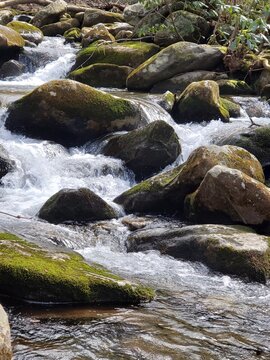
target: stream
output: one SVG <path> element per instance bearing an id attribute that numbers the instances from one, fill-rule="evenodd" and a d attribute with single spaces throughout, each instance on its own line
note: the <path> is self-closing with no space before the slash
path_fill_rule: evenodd
<path id="1" fill-rule="evenodd" d="M 105 360 L 129 360 L 133 359 L 180 360 L 270 359 L 270 285 L 247 283 L 231 277 L 213 273 L 205 265 L 176 260 L 168 256 L 161 256 L 156 250 L 145 253 L 126 253 L 124 243 L 130 232 L 120 219 L 94 223 L 87 226 L 53 225 L 38 220 L 35 215 L 46 200 L 62 188 L 88 187 L 110 203 L 115 197 L 135 184 L 134 174 L 126 168 L 120 160 L 100 155 L 99 150 L 102 139 L 79 148 L 66 149 L 60 145 L 47 141 L 41 141 L 10 133 L 4 126 L 8 104 L 45 82 L 64 77 L 74 61 L 77 48 L 65 43 L 61 37 L 47 38 L 36 48 L 26 48 L 20 60 L 27 65 L 28 73 L 16 78 L 0 81 L 0 132 L 1 142 L 16 163 L 16 170 L 3 177 L 0 189 L 0 210 L 16 217 L 0 214 L 0 228 L 34 240 L 37 236 L 40 241 L 56 243 L 75 249 L 91 262 L 95 262 L 124 277 L 152 287 L 157 291 L 157 297 L 152 303 L 128 308 L 50 307 L 4 303 L 10 317 L 14 355 L 14 360 L 86 360 L 90 359 Z M 240 118 L 227 124 L 215 120 L 207 124 L 175 124 L 168 113 L 157 104 L 159 95 L 135 94 L 115 89 L 106 90 L 113 93 L 131 99 L 141 106 L 147 121 L 164 120 L 173 126 L 180 139 L 182 155 L 175 163 L 182 163 L 196 147 L 209 144 L 238 129 L 246 128 L 251 124 L 244 109 Z M 270 119 L 270 107 L 257 99 L 238 99 L 243 105 L 256 106 L 262 109 L 264 117 L 254 119 L 257 123 L 266 124 Z M 165 226 L 175 226 L 177 220 L 148 216 L 149 227 L 161 223 Z"/>

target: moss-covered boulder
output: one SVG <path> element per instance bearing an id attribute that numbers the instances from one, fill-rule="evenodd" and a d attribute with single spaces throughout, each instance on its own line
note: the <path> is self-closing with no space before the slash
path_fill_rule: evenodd
<path id="1" fill-rule="evenodd" d="M 253 155 L 241 148 L 232 146 L 221 146 L 212 145 L 205 147 L 200 147 L 192 152 L 187 161 L 182 165 L 163 173 L 150 178 L 136 185 L 116 198 L 115 202 L 121 204 L 127 212 L 158 213 L 181 211 L 183 210 L 184 200 L 186 196 L 196 190 L 208 171 L 214 166 L 219 164 L 243 171 L 246 174 L 259 181 L 264 182 L 264 174 L 260 163 Z"/>
<path id="2" fill-rule="evenodd" d="M 241 96 L 242 95 L 250 95 L 254 94 L 252 89 L 245 81 L 229 79 L 223 79 L 217 81 L 219 88 L 220 94 L 223 95 Z"/>
<path id="3" fill-rule="evenodd" d="M 218 64 L 222 61 L 224 55 L 222 49 L 216 47 L 212 47 L 208 45 L 200 45 L 193 43 L 182 41 L 169 46 L 147 60 L 135 69 L 129 76 L 127 82 L 128 89 L 141 90 L 147 90 L 160 81 L 168 79 L 179 74 L 199 70 L 214 70 Z"/>
<path id="4" fill-rule="evenodd" d="M 170 91 L 176 93 L 180 93 L 184 91 L 188 85 L 189 85 L 193 82 L 196 82 L 204 80 L 210 80 L 217 81 L 221 79 L 226 79 L 227 75 L 224 73 L 215 72 L 213 71 L 200 70 L 196 71 L 188 72 L 187 73 L 176 75 L 169 79 L 160 82 L 154 85 L 151 89 L 151 93 L 162 93 L 165 91 Z"/>
<path id="5" fill-rule="evenodd" d="M 50 24 L 46 25 L 41 28 L 42 31 L 45 36 L 51 36 L 64 35 L 65 32 L 73 28 L 79 27 L 80 24 L 78 20 L 76 19 L 68 19 L 66 20 L 65 20 Z"/>
<path id="6" fill-rule="evenodd" d="M 82 27 L 90 27 L 97 24 L 102 23 L 106 23 L 123 22 L 124 18 L 122 14 L 106 11 L 99 9 L 90 8 L 85 11 L 84 16 L 83 23 Z"/>
<path id="7" fill-rule="evenodd" d="M 132 70 L 132 68 L 127 66 L 120 66 L 112 64 L 104 64 L 95 64 L 84 67 L 74 71 L 69 74 L 69 78 L 91 86 L 98 87 L 126 88 L 126 80 L 128 75 Z"/>
<path id="8" fill-rule="evenodd" d="M 1 304 L 0 307 L 0 358 L 3 360 L 12 360 L 13 356 L 12 355 L 12 348 L 11 343 L 10 328 L 7 314 L 6 313 Z"/>
<path id="9" fill-rule="evenodd" d="M 204 81 L 196 82 L 191 83 L 183 92 L 177 100 L 174 106 L 173 111 L 173 116 L 175 121 L 179 123 L 188 122 L 200 122 L 220 119 L 225 122 L 229 122 L 229 113 L 220 98 L 219 92 L 219 88 L 216 82 L 209 80 Z"/>
<path id="10" fill-rule="evenodd" d="M 97 63 L 109 63 L 121 66 L 125 66 L 136 67 L 143 62 L 159 51 L 159 47 L 156 45 L 142 42 L 130 41 L 120 44 L 116 43 L 110 44 L 104 44 L 96 42 L 85 48 L 80 51 L 77 56 L 75 65 L 73 66 L 73 70 L 79 68 L 81 65 L 86 66 L 91 65 Z"/>
<path id="11" fill-rule="evenodd" d="M 6 51 L 11 50 L 17 51 L 23 48 L 25 44 L 25 42 L 21 35 L 16 31 L 8 27 L 0 25 L 0 51 L 2 52 Z M 0 54 L 0 58 L 2 58 L 2 54 Z"/>
<path id="12" fill-rule="evenodd" d="M 222 107 L 226 109 L 228 111 L 230 118 L 237 118 L 241 116 L 241 109 L 240 105 L 230 98 L 226 97 L 220 97 L 220 101 L 222 105 Z"/>
<path id="13" fill-rule="evenodd" d="M 65 37 L 66 42 L 81 42 L 82 38 L 82 36 L 81 29 L 76 27 L 74 28 L 72 28 L 64 32 L 63 36 Z"/>
<path id="14" fill-rule="evenodd" d="M 176 258 L 192 261 L 199 261 L 207 265 L 212 269 L 225 274 L 236 275 L 243 278 L 264 283 L 270 278 L 270 238 L 256 234 L 252 229 L 242 226 L 228 226 L 207 224 L 205 225 L 186 226 L 172 229 L 168 228 L 156 228 L 139 230 L 130 235 L 127 241 L 127 245 L 128 251 L 137 251 L 158 250 L 163 254 L 167 254 Z"/>
<path id="15" fill-rule="evenodd" d="M 88 222 L 94 220 L 104 220 L 118 217 L 116 211 L 100 197 L 90 190 L 86 188 L 81 188 L 79 189 L 62 189 L 47 200 L 38 213 L 39 218 L 55 224 L 62 223 L 67 221 L 76 222 Z"/>
<path id="16" fill-rule="evenodd" d="M 19 238 L 13 234 L 5 233 L 0 233 L 0 290 L 1 294 L 13 297 L 25 301 L 45 302 L 68 303 L 81 303 L 97 305 L 108 304 L 136 304 L 142 301 L 149 301 L 153 299 L 153 291 L 147 288 L 126 281 L 110 273 L 106 270 L 95 265 L 90 265 L 86 263 L 80 255 L 74 252 L 65 252 L 65 250 L 54 247 L 46 248 L 29 242 Z"/>
<path id="17" fill-rule="evenodd" d="M 144 124 L 141 116 L 140 109 L 130 101 L 111 95 L 75 81 L 69 80 L 56 80 L 47 83 L 37 88 L 27 95 L 11 104 L 9 108 L 9 113 L 6 122 L 6 127 L 13 132 L 20 133 L 31 137 L 55 141 L 66 146 L 74 146 L 81 145 L 90 140 L 114 131 L 129 130 L 133 130 Z"/>
<path id="18" fill-rule="evenodd" d="M 31 21 L 32 24 L 37 27 L 40 28 L 46 25 L 59 21 L 61 16 L 66 12 L 67 8 L 67 3 L 63 0 L 56 0 L 39 11 L 37 12 Z"/>
<path id="19" fill-rule="evenodd" d="M 218 223 L 238 223 L 250 225 L 257 225 L 268 224 L 270 221 L 270 189 L 262 183 L 247 175 L 241 171 L 236 169 L 232 169 L 222 165 L 217 165 L 207 172 L 198 189 L 192 194 L 188 196 L 185 201 L 186 207 L 186 213 L 188 217 L 197 221 L 207 223 L 211 222 Z"/>
<path id="20" fill-rule="evenodd" d="M 95 25 L 90 28 L 83 28 L 82 33 L 83 33 L 82 46 L 85 47 L 89 46 L 89 45 L 95 41 L 100 40 L 108 41 L 110 42 L 114 42 L 115 40 L 114 36 L 108 31 L 104 24 L 98 24 L 96 25 Z"/>
<path id="21" fill-rule="evenodd" d="M 166 46 L 170 45 L 179 41 L 201 42 L 205 41 L 209 35 L 210 31 L 210 26 L 208 22 L 202 17 L 193 13 L 186 11 L 180 10 L 172 13 L 167 17 L 164 23 L 165 27 L 156 32 L 154 39 L 155 43 L 161 46 Z"/>
<path id="22" fill-rule="evenodd" d="M 159 171 L 166 166 L 174 162 L 181 153 L 181 149 L 178 138 L 173 128 L 164 121 L 156 121 L 146 126 L 146 127 L 135 130 L 123 135 L 118 135 L 111 138 L 105 146 L 102 151 L 104 155 L 119 158 L 123 160 L 128 168 L 130 168 L 136 175 L 137 179 L 141 179 L 150 176 Z"/>
<path id="23" fill-rule="evenodd" d="M 9 23 L 6 26 L 16 31 L 26 40 L 33 43 L 37 44 L 41 43 L 43 39 L 43 35 L 42 31 L 33 25 L 30 24 L 26 22 L 18 21 L 13 21 Z"/>

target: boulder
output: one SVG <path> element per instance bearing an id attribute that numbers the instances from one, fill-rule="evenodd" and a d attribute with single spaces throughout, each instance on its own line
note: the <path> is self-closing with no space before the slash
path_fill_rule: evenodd
<path id="1" fill-rule="evenodd" d="M 73 28 L 79 27 L 79 21 L 76 19 L 69 19 L 65 20 L 50 24 L 46 25 L 41 28 L 42 31 L 45 36 L 51 36 L 64 35 L 65 32 Z"/>
<path id="2" fill-rule="evenodd" d="M 12 355 L 12 348 L 11 343 L 10 328 L 7 314 L 6 313 L 1 304 L 0 307 L 0 358 L 3 360 L 12 360 L 13 356 Z"/>
<path id="3" fill-rule="evenodd" d="M 133 30 L 133 26 L 127 23 L 123 22 L 114 22 L 116 23 L 109 24 L 105 24 L 105 25 L 107 29 L 114 37 L 121 31 L 131 31 Z"/>
<path id="4" fill-rule="evenodd" d="M 10 60 L 6 62 L 0 67 L 0 78 L 2 78 L 18 76 L 22 75 L 26 67 L 25 65 L 16 60 Z"/>
<path id="5" fill-rule="evenodd" d="M 84 18 L 82 26 L 85 27 L 90 27 L 97 24 L 102 23 L 106 23 L 123 22 L 124 18 L 122 14 L 116 13 L 111 12 L 98 9 L 93 9 L 91 8 L 86 10 L 84 14 Z"/>
<path id="6" fill-rule="evenodd" d="M 85 48 L 80 51 L 77 56 L 75 65 L 73 66 L 72 70 L 78 69 L 83 63 L 83 67 L 97 63 L 109 63 L 121 66 L 126 66 L 135 67 L 143 62 L 159 51 L 159 47 L 157 45 L 145 43 L 143 42 L 130 41 L 120 44 L 116 43 L 110 44 L 100 44 L 98 41 Z"/>
<path id="7" fill-rule="evenodd" d="M 94 220 L 102 220 L 116 218 L 117 216 L 115 210 L 96 194 L 87 188 L 81 188 L 79 189 L 62 189 L 47 200 L 38 213 L 39 218 L 55 224 L 62 223 L 67 221 L 78 222 L 88 222 Z"/>
<path id="8" fill-rule="evenodd" d="M 67 3 L 63 0 L 56 0 L 47 6 L 38 11 L 31 21 L 32 24 L 37 27 L 40 28 L 46 25 L 59 21 L 60 17 L 66 12 L 67 8 Z"/>
<path id="9" fill-rule="evenodd" d="M 15 162 L 14 161 L 10 159 L 9 155 L 5 148 L 1 145 L 0 146 L 0 179 L 13 170 L 14 170 L 15 166 Z"/>
<path id="10" fill-rule="evenodd" d="M 13 51 L 19 50 L 23 48 L 25 44 L 25 42 L 21 35 L 16 31 L 5 26 L 0 25 L 0 50 L 2 51 L 11 50 L 15 50 Z M 2 57 L 2 53 L 1 55 L 0 57 Z"/>
<path id="11" fill-rule="evenodd" d="M 87 66 L 74 71 L 69 74 L 69 78 L 91 86 L 98 87 L 126 88 L 126 80 L 128 75 L 132 70 L 132 68 L 125 66 L 120 66 L 112 64 L 97 64 L 99 63 Z"/>
<path id="12" fill-rule="evenodd" d="M 14 16 L 14 12 L 11 10 L 0 10 L 0 25 L 7 25 L 11 20 L 12 22 L 12 20 Z"/>
<path id="13" fill-rule="evenodd" d="M 256 82 L 255 85 L 255 89 L 260 96 L 263 91 L 264 87 L 270 84 L 270 70 L 268 69 L 264 69 L 261 73 L 259 78 Z"/>
<path id="14" fill-rule="evenodd" d="M 82 36 L 81 29 L 76 27 L 65 31 L 63 35 L 65 38 L 66 42 L 81 42 L 82 38 Z"/>
<path id="15" fill-rule="evenodd" d="M 158 53 L 147 60 L 135 69 L 129 76 L 127 82 L 128 89 L 141 90 L 147 90 L 160 81 L 168 79 L 179 74 L 199 70 L 214 70 L 222 61 L 224 55 L 221 48 L 205 45 L 200 45 L 188 42 L 179 42 L 165 48 Z"/>
<path id="16" fill-rule="evenodd" d="M 70 80 L 55 80 L 47 83 L 37 88 L 25 96 L 11 104 L 9 108 L 9 113 L 6 122 L 6 127 L 13 132 L 20 133 L 31 137 L 55 141 L 65 146 L 73 146 L 82 145 L 90 140 L 115 131 L 132 130 L 144 124 L 139 107 L 135 105 L 130 101 L 106 93 L 95 89 L 89 86 Z"/>
<path id="17" fill-rule="evenodd" d="M 115 37 L 116 40 L 129 39 L 131 39 L 133 35 L 133 32 L 129 30 L 120 30 Z"/>
<path id="18" fill-rule="evenodd" d="M 224 108 L 228 111 L 230 118 L 237 118 L 241 116 L 241 108 L 239 104 L 234 101 L 230 98 L 220 97 L 220 101 L 223 107 Z"/>
<path id="19" fill-rule="evenodd" d="M 119 158 L 125 162 L 126 166 L 132 170 L 135 174 L 137 179 L 140 179 L 148 177 L 159 171 L 163 168 L 175 161 L 181 152 L 181 149 L 178 138 L 173 128 L 165 122 L 160 120 L 151 123 L 145 127 L 135 130 L 123 135 L 117 135 L 110 139 L 102 150 L 103 155 Z"/>
<path id="20" fill-rule="evenodd" d="M 146 13 L 146 10 L 143 4 L 138 2 L 134 4 L 128 5 L 125 7 L 123 15 L 126 22 L 134 26 L 143 18 Z"/>
<path id="21" fill-rule="evenodd" d="M 260 163 L 253 155 L 241 148 L 232 146 L 220 146 L 212 145 L 205 147 L 200 147 L 193 151 L 185 163 L 173 169 L 150 178 L 136 185 L 119 196 L 114 201 L 123 206 L 126 212 L 159 213 L 181 211 L 183 210 L 184 202 L 185 197 L 196 190 L 208 171 L 214 166 L 219 164 L 240 170 L 259 181 L 264 182 L 264 174 Z"/>
<path id="22" fill-rule="evenodd" d="M 2 232 L 0 235 L 0 274 L 1 278 L 0 287 L 1 294 L 6 295 L 19 300 L 31 302 L 47 302 L 54 303 L 104 305 L 115 304 L 121 305 L 128 304 L 137 304 L 143 301 L 149 301 L 153 299 L 154 294 L 152 290 L 139 285 L 128 282 L 102 268 L 97 265 L 90 265 L 83 260 L 83 257 L 75 252 L 66 250 L 51 246 L 46 247 L 40 243 L 31 243 L 12 234 Z"/>
<path id="23" fill-rule="evenodd" d="M 208 22 L 202 17 L 193 13 L 186 11 L 180 10 L 170 14 L 166 19 L 164 23 L 165 27 L 157 31 L 154 38 L 155 43 L 161 46 L 166 46 L 170 45 L 179 41 L 202 42 L 206 40 L 210 33 L 210 26 Z"/>
<path id="24" fill-rule="evenodd" d="M 171 78 L 160 82 L 154 85 L 151 89 L 151 93 L 161 93 L 165 91 L 170 91 L 176 93 L 176 92 L 180 93 L 185 90 L 187 86 L 194 82 L 205 80 L 210 80 L 217 81 L 220 79 L 226 79 L 227 75 L 225 73 L 221 73 L 210 71 L 202 70 L 200 71 L 194 71 L 181 74 L 174 76 Z"/>
<path id="25" fill-rule="evenodd" d="M 18 21 L 13 21 L 11 22 L 6 26 L 16 31 L 26 40 L 35 44 L 38 44 L 42 42 L 43 38 L 43 34 L 41 30 L 34 26 L 26 22 Z"/>
<path id="26" fill-rule="evenodd" d="M 176 98 L 174 94 L 172 92 L 168 91 L 166 91 L 160 98 L 158 101 L 159 106 L 160 106 L 164 109 L 169 112 L 171 112 L 174 106 Z"/>
<path id="27" fill-rule="evenodd" d="M 83 32 L 84 36 L 83 34 L 82 46 L 85 47 L 89 46 L 92 43 L 97 40 L 102 40 L 112 42 L 116 41 L 115 40 L 113 36 L 107 29 L 104 24 L 97 24 L 90 28 L 83 28 L 82 34 Z M 88 29 L 86 33 L 85 30 L 85 29 Z"/>
<path id="28" fill-rule="evenodd" d="M 205 81 L 194 82 L 189 85 L 183 92 L 180 96 L 175 103 L 173 110 L 173 115 L 174 119 L 177 123 L 190 122 L 200 122 L 220 119 L 224 122 L 229 122 L 229 113 L 220 98 L 219 92 L 219 88 L 216 82 L 211 80 L 203 80 Z"/>
<path id="29" fill-rule="evenodd" d="M 253 91 L 249 85 L 244 81 L 228 79 L 223 79 L 217 81 L 219 88 L 220 94 L 223 95 L 241 96 L 242 95 L 252 95 Z"/>
<path id="30" fill-rule="evenodd" d="M 180 227 L 171 229 L 162 227 L 153 229 L 139 230 L 133 233 L 128 237 L 127 244 L 128 251 L 136 251 L 159 250 L 162 254 L 166 254 L 179 259 L 202 262 L 214 270 L 225 274 L 236 275 L 243 278 L 264 283 L 270 278 L 270 238 L 256 234 L 252 229 L 242 226 L 230 226 L 206 224 Z"/>
<path id="31" fill-rule="evenodd" d="M 196 221 L 206 223 L 210 222 L 219 223 L 237 223 L 251 225 L 255 225 L 268 224 L 270 220 L 270 189 L 262 183 L 247 175 L 240 170 L 229 168 L 223 165 L 217 165 L 208 171 L 198 189 L 192 194 L 188 196 L 185 201 L 186 207 L 186 213 L 189 218 L 196 219 Z"/>

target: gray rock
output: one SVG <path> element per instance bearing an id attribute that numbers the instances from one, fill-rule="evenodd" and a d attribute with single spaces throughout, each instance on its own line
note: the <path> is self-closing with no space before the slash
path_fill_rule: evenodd
<path id="1" fill-rule="evenodd" d="M 51 36 L 64 35 L 65 32 L 70 29 L 79 27 L 80 24 L 78 20 L 76 19 L 67 19 L 69 20 L 65 20 L 50 24 L 46 25 L 40 28 L 45 36 Z"/>
<path id="2" fill-rule="evenodd" d="M 25 65 L 16 60 L 9 60 L 2 65 L 0 69 L 0 78 L 2 78 L 18 76 L 22 75 L 25 69 Z"/>
<path id="3" fill-rule="evenodd" d="M 91 8 L 87 10 L 86 10 L 84 14 L 84 18 L 82 27 L 90 27 L 97 24 L 102 23 L 104 24 L 107 23 L 123 22 L 124 18 L 122 14 L 116 13 L 111 12 L 98 9 Z"/>
<path id="4" fill-rule="evenodd" d="M 143 18 L 146 13 L 146 11 L 143 5 L 144 4 L 138 3 L 133 4 L 125 7 L 123 15 L 124 15 L 124 20 L 128 23 L 134 26 Z"/>
<path id="5" fill-rule="evenodd" d="M 35 15 L 31 21 L 32 24 L 39 28 L 40 28 L 46 25 L 57 22 L 60 18 L 66 11 L 67 7 L 67 3 L 63 0 L 57 0 L 42 9 Z"/>
<path id="6" fill-rule="evenodd" d="M 5 25 L 9 23 L 13 19 L 14 15 L 12 11 L 13 10 L 0 10 L 0 25 Z"/>

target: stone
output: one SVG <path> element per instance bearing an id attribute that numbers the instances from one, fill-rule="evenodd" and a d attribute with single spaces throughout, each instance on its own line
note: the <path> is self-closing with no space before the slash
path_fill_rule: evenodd
<path id="1" fill-rule="evenodd" d="M 82 38 L 82 36 L 81 29 L 76 27 L 65 31 L 63 35 L 65 38 L 66 42 L 81 42 Z"/>
<path id="2" fill-rule="evenodd" d="M 0 274 L 1 278 L 0 287 L 1 294 L 24 301 L 45 303 L 43 302 L 73 304 L 108 305 L 116 304 L 120 305 L 129 304 L 137 304 L 143 301 L 151 301 L 154 296 L 154 292 L 150 289 L 127 281 L 117 276 L 112 274 L 103 268 L 96 265 L 90 265 L 84 261 L 83 257 L 75 252 L 61 248 L 52 245 L 45 247 L 44 243 L 33 243 L 20 238 L 12 234 L 2 232 L 0 235 Z"/>
<path id="3" fill-rule="evenodd" d="M 14 14 L 12 10 L 7 10 L 7 9 L 5 10 L 0 10 L 0 25 L 7 25 L 11 20 L 12 22 L 12 20 L 14 16 Z"/>
<path id="4" fill-rule="evenodd" d="M 224 165 L 241 171 L 262 183 L 265 181 L 263 170 L 260 163 L 253 155 L 241 148 L 233 146 L 222 146 L 210 145 L 206 147 L 200 147 L 193 151 L 185 163 L 173 169 L 150 178 L 140 183 L 118 196 L 114 201 L 122 205 L 127 213 L 141 212 L 142 213 L 168 213 L 183 212 L 184 202 L 186 196 L 196 190 L 209 170 L 216 165 Z"/>
<path id="5" fill-rule="evenodd" d="M 158 104 L 164 109 L 169 112 L 171 112 L 174 106 L 176 98 L 174 94 L 172 92 L 168 91 L 166 91 L 161 97 L 158 101 Z"/>
<path id="6" fill-rule="evenodd" d="M 101 64 L 97 63 L 97 64 L 90 65 L 86 67 L 83 67 L 70 73 L 69 78 L 91 86 L 98 87 L 126 88 L 126 80 L 128 75 L 133 69 L 127 66 L 120 66 L 112 64 Z"/>
<path id="7" fill-rule="evenodd" d="M 37 45 L 42 42 L 44 36 L 43 35 L 42 31 L 36 27 L 26 22 L 18 21 L 13 21 L 9 23 L 6 26 L 18 32 L 24 39 Z"/>
<path id="8" fill-rule="evenodd" d="M 143 18 L 146 13 L 146 10 L 142 3 L 138 3 L 140 2 L 134 4 L 128 5 L 125 7 L 123 15 L 126 22 L 134 26 L 137 25 L 138 21 Z"/>
<path id="9" fill-rule="evenodd" d="M 211 269 L 226 274 L 235 275 L 248 280 L 265 283 L 270 276 L 270 238 L 268 237 L 256 234 L 252 229 L 242 226 L 228 226 L 220 225 L 206 224 L 204 225 L 195 225 L 172 228 L 157 227 L 153 229 L 144 229 L 136 231 L 129 236 L 126 244 L 128 251 L 141 251 L 158 250 L 162 253 L 178 259 L 201 262 L 207 265 Z"/>
<path id="10" fill-rule="evenodd" d="M 114 37 L 121 31 L 131 31 L 133 30 L 133 26 L 127 23 L 123 22 L 114 22 L 116 23 L 109 24 L 105 24 L 105 25 L 107 29 Z"/>
<path id="11" fill-rule="evenodd" d="M 264 69 L 261 73 L 259 79 L 257 80 L 255 84 L 255 88 L 258 94 L 261 95 L 262 91 L 263 91 L 264 87 L 270 84 L 270 70 L 266 69 Z"/>
<path id="12" fill-rule="evenodd" d="M 0 307 L 0 358 L 3 360 L 12 360 L 13 356 L 12 355 L 12 350 L 11 341 L 10 328 L 7 314 L 6 313 L 1 304 Z"/>
<path id="13" fill-rule="evenodd" d="M 122 14 L 116 13 L 111 12 L 98 9 L 93 9 L 91 8 L 86 10 L 84 14 L 84 18 L 82 26 L 85 27 L 90 27 L 97 24 L 102 23 L 106 23 L 123 22 L 124 18 Z"/>
<path id="14" fill-rule="evenodd" d="M 89 30 L 84 34 L 82 42 L 82 46 L 85 47 L 89 46 L 92 43 L 97 40 L 102 40 L 112 42 L 116 41 L 115 40 L 113 36 L 107 29 L 104 24 L 97 24 L 90 28 L 83 28 Z"/>
<path id="15" fill-rule="evenodd" d="M 151 123 L 145 127 L 135 130 L 123 135 L 116 135 L 109 140 L 102 150 L 103 155 L 119 158 L 125 162 L 126 166 L 134 172 L 137 179 L 142 179 L 150 176 L 159 171 L 168 165 L 174 162 L 181 153 L 181 147 L 179 143 L 179 140 L 173 128 L 165 122 L 160 120 Z"/>
<path id="16" fill-rule="evenodd" d="M 2 78 L 18 76 L 22 75 L 25 69 L 25 65 L 15 60 L 10 60 L 6 62 L 0 67 L 0 78 Z"/>
<path id="17" fill-rule="evenodd" d="M 241 108 L 239 104 L 234 101 L 230 98 L 226 97 L 220 97 L 220 101 L 223 107 L 228 111 L 230 118 L 237 118 L 241 116 Z"/>
<path id="18" fill-rule="evenodd" d="M 9 113 L 5 124 L 8 129 L 16 133 L 20 133 L 31 137 L 55 141 L 65 146 L 77 146 L 82 145 L 90 140 L 115 131 L 127 131 L 132 130 L 144 124 L 141 114 L 140 108 L 130 101 L 111 95 L 75 81 L 69 80 L 54 80 L 40 86 L 20 99 L 11 104 L 9 108 Z"/>
<path id="19" fill-rule="evenodd" d="M 10 172 L 14 170 L 15 168 L 15 161 L 11 160 L 9 155 L 5 148 L 1 145 L 0 146 L 0 179 L 2 178 Z"/>
<path id="20" fill-rule="evenodd" d="M 15 30 L 11 29 L 8 27 L 0 25 L 0 49 L 1 51 L 10 50 L 19 50 L 23 48 L 25 44 L 25 42 L 21 35 L 16 32 Z"/>
<path id="21" fill-rule="evenodd" d="M 56 0 L 47 6 L 38 11 L 31 21 L 32 24 L 37 27 L 40 28 L 46 25 L 54 23 L 59 21 L 61 16 L 66 12 L 67 8 L 67 3 L 63 0 Z"/>
<path id="22" fill-rule="evenodd" d="M 223 95 L 239 96 L 244 95 L 252 95 L 253 91 L 249 85 L 244 81 L 228 79 L 223 79 L 217 81 L 219 88 L 220 94 Z"/>
<path id="23" fill-rule="evenodd" d="M 127 82 L 127 87 L 132 90 L 148 90 L 160 81 L 166 80 L 176 75 L 183 73 L 199 70 L 214 70 L 222 61 L 224 55 L 222 49 L 217 47 L 213 47 L 208 45 L 200 45 L 193 43 L 183 41 L 174 44 L 167 47 L 156 54 L 137 67 L 129 76 Z"/>
<path id="24" fill-rule="evenodd" d="M 229 113 L 220 98 L 219 92 L 219 88 L 216 82 L 211 80 L 203 80 L 205 81 L 194 82 L 189 85 L 183 92 L 179 97 L 175 103 L 173 110 L 173 116 L 174 120 L 178 123 L 191 122 L 201 122 L 205 121 L 218 120 L 220 119 L 224 122 L 229 122 Z"/>
<path id="25" fill-rule="evenodd" d="M 79 21 L 76 19 L 69 19 L 61 21 L 54 23 L 42 26 L 41 29 L 42 31 L 45 36 L 51 36 L 64 35 L 65 32 L 73 28 L 79 27 Z"/>

